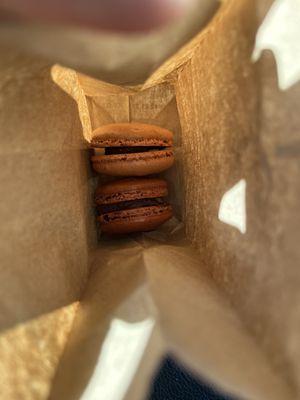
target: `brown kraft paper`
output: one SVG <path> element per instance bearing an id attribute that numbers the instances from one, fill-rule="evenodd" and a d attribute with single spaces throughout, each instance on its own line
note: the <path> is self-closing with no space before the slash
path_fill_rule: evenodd
<path id="1" fill-rule="evenodd" d="M 128 400 L 141 399 L 162 356 L 171 352 L 194 371 L 226 392 L 247 399 L 296 399 L 299 394 L 299 319 L 298 302 L 299 274 L 296 267 L 300 257 L 296 243 L 298 195 L 297 161 L 286 148 L 292 146 L 299 118 L 295 111 L 300 85 L 283 94 L 276 89 L 273 60 L 266 55 L 258 66 L 250 61 L 257 26 L 255 3 L 250 0 L 226 0 L 204 30 L 164 64 L 141 86 L 126 88 L 95 80 L 58 65 L 52 65 L 5 50 L 1 66 L 1 127 L 2 187 L 5 198 L 2 204 L 1 247 L 1 311 L 0 361 L 1 371 L 0 390 L 5 399 L 71 399 L 80 398 L 93 375 L 102 345 L 113 320 L 117 318 L 133 323 L 150 317 L 154 322 L 153 331 L 137 372 L 126 391 Z M 177 162 L 168 174 L 177 217 L 160 231 L 111 243 L 101 238 L 96 244 L 96 229 L 92 206 L 92 192 L 97 180 L 89 166 L 87 149 L 94 128 L 102 124 L 129 121 L 154 123 L 173 130 L 175 135 Z M 218 210 L 223 194 L 242 179 L 246 182 L 247 228 L 245 234 L 218 220 Z M 45 349 L 32 358 L 32 352 L 41 347 Z"/>

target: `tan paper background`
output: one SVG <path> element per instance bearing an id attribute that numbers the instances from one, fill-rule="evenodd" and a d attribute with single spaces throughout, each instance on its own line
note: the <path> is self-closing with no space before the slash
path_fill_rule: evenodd
<path id="1" fill-rule="evenodd" d="M 124 319 L 134 312 L 134 304 L 130 304 L 130 295 L 141 289 L 142 298 L 151 298 L 150 314 L 155 316 L 157 332 L 149 344 L 154 356 L 145 355 L 141 368 L 128 393 L 129 399 L 140 398 L 161 354 L 171 349 L 192 368 L 227 391 L 251 399 L 296 399 L 299 395 L 299 274 L 297 267 L 300 257 L 296 242 L 299 237 L 299 162 L 297 144 L 299 84 L 285 93 L 278 92 L 273 59 L 266 55 L 258 67 L 250 62 L 257 25 L 255 3 L 250 0 L 224 2 L 210 24 L 189 45 L 168 61 L 142 87 L 124 88 L 91 79 L 57 65 L 52 66 L 3 50 L 1 101 L 2 160 L 8 164 L 2 171 L 6 198 L 2 205 L 3 225 L 1 280 L 2 333 L 0 347 L 4 355 L 1 367 L 5 373 L 0 382 L 5 398 L 48 398 L 78 398 L 92 374 L 102 342 L 111 320 L 123 304 L 128 303 Z M 176 135 L 177 164 L 169 174 L 178 216 L 184 220 L 187 241 L 182 242 L 182 233 L 171 230 L 119 243 L 100 242 L 98 251 L 94 253 L 96 233 L 91 205 L 91 193 L 95 184 L 95 177 L 90 170 L 86 148 L 93 128 L 104 123 L 131 120 L 158 124 L 174 130 Z M 247 231 L 245 235 L 218 220 L 218 209 L 222 195 L 240 179 L 247 181 Z M 31 349 L 43 344 L 46 350 L 38 356 L 41 370 L 35 373 L 32 384 L 28 385 L 28 360 Z M 29 353 L 18 351 L 11 376 L 11 351 L 7 343 L 21 343 L 26 334 Z M 46 313 L 47 317 L 41 321 L 32 335 L 31 326 L 24 330 L 13 329 L 14 325 Z M 68 333 L 76 308 L 74 303 L 86 287 L 67 343 Z M 53 333 L 47 340 L 42 336 L 46 326 Z M 91 259 L 93 265 L 88 283 L 85 287 Z M 71 304 L 68 308 L 59 309 L 52 320 L 52 310 Z M 64 321 L 60 330 L 55 329 L 60 318 Z M 22 193 L 21 203 L 16 193 Z"/>

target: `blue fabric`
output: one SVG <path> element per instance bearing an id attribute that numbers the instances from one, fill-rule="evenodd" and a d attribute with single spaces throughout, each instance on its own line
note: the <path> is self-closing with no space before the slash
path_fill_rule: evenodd
<path id="1" fill-rule="evenodd" d="M 238 400 L 238 399 L 222 394 L 215 389 L 205 383 L 202 382 L 181 366 L 170 357 L 166 357 L 163 362 L 154 379 L 150 394 L 147 400 Z"/>

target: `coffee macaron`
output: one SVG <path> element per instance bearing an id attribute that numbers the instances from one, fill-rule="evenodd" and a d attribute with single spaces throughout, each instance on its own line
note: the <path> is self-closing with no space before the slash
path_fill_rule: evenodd
<path id="1" fill-rule="evenodd" d="M 91 147 L 95 150 L 92 159 L 93 168 L 99 173 L 115 176 L 143 176 L 161 172 L 171 167 L 174 161 L 173 147 L 173 133 L 167 129 L 154 125 L 138 123 L 117 123 L 102 126 L 94 131 L 91 143 Z"/>
<path id="2" fill-rule="evenodd" d="M 162 179 L 154 178 L 128 178 L 111 182 L 99 187 L 96 191 L 95 196 L 95 200 L 99 214 L 98 218 L 102 232 L 110 234 L 122 234 L 136 232 L 150 231 L 155 229 L 172 217 L 172 206 L 164 199 L 168 194 L 167 182 Z"/>

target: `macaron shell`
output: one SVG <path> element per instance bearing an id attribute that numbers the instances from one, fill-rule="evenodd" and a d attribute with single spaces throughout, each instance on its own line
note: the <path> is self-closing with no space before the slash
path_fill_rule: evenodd
<path id="1" fill-rule="evenodd" d="M 165 149 L 167 150 L 151 151 L 140 153 L 109 155 L 98 155 L 92 156 L 92 162 L 94 170 L 103 174 L 115 176 L 143 176 L 161 172 L 171 167 L 174 162 L 174 155 L 172 149 Z"/>
<path id="2" fill-rule="evenodd" d="M 136 123 L 117 123 L 102 126 L 95 130 L 92 135 L 91 145 L 95 147 L 126 146 L 162 146 L 164 147 L 173 145 L 173 133 L 166 129 L 155 125 Z"/>
<path id="3" fill-rule="evenodd" d="M 101 205 L 110 204 L 114 204 L 119 202 L 143 199 L 148 198 L 166 197 L 168 194 L 167 182 L 162 179 L 156 178 L 128 178 L 123 180 L 114 181 L 102 186 L 98 187 L 95 194 L 95 200 L 97 204 Z"/>
<path id="4" fill-rule="evenodd" d="M 122 234 L 136 232 L 142 232 L 154 230 L 172 217 L 172 208 L 169 204 L 165 206 L 156 206 L 144 207 L 135 209 L 118 211 L 100 216 L 98 217 L 101 227 L 102 232 L 110 234 Z M 106 216 L 108 216 L 108 220 L 106 220 Z"/>

